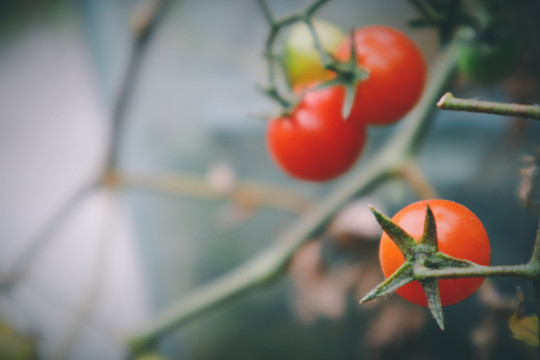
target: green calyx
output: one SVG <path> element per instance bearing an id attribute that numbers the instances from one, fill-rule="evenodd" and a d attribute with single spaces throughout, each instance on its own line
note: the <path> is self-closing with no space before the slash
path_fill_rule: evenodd
<path id="1" fill-rule="evenodd" d="M 357 64 L 357 51 L 354 38 L 354 28 L 350 35 L 350 41 L 351 53 L 348 60 L 344 62 L 341 62 L 334 58 L 330 61 L 324 64 L 325 68 L 334 72 L 336 77 L 319 85 L 317 88 L 324 88 L 332 86 L 344 86 L 346 91 L 345 99 L 342 111 L 343 119 L 347 119 L 351 112 L 356 94 L 358 84 L 363 81 L 369 78 L 369 71 Z"/>
<path id="2" fill-rule="evenodd" d="M 389 294 L 404 285 L 415 280 L 420 282 L 427 298 L 429 310 L 440 328 L 444 331 L 444 322 L 438 280 L 427 276 L 431 270 L 438 270 L 446 268 L 467 267 L 477 266 L 472 262 L 452 257 L 439 251 L 438 247 L 436 223 L 431 208 L 427 205 L 423 234 L 418 242 L 396 223 L 371 206 L 371 210 L 382 228 L 399 249 L 405 258 L 404 263 L 389 277 L 359 301 L 363 303 Z"/>

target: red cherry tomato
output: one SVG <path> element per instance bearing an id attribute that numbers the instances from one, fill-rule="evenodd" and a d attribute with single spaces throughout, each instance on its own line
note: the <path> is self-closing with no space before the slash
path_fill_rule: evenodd
<path id="1" fill-rule="evenodd" d="M 354 164 L 362 150 L 365 142 L 366 132 L 365 127 L 359 127 L 348 121 L 344 121 L 342 114 L 345 93 L 343 87 L 330 87 L 325 89 L 308 91 L 294 110 L 291 115 L 272 119 L 268 124 L 267 141 L 271 156 L 280 167 L 290 175 L 299 179 L 311 181 L 324 181 L 332 179 L 344 173 Z"/>
<path id="2" fill-rule="evenodd" d="M 490 265 L 490 245 L 487 233 L 480 220 L 468 209 L 462 205 L 448 200 L 429 200 L 414 203 L 402 209 L 392 219 L 414 238 L 418 240 L 422 236 L 426 211 L 426 203 L 430 206 L 434 214 L 437 232 L 439 251 L 456 258 L 469 260 L 481 265 Z M 464 300 L 474 293 L 484 280 L 484 278 L 459 278 L 439 280 L 439 287 L 442 305 L 445 306 L 454 304 Z M 400 267 L 405 259 L 398 248 L 387 235 L 383 234 L 381 240 L 379 253 L 381 266 L 386 279 Z M 427 306 L 427 300 L 423 289 L 417 280 L 400 287 L 396 292 L 405 299 L 418 305 Z"/>
<path id="3" fill-rule="evenodd" d="M 357 54 L 357 63 L 369 72 L 369 78 L 359 83 L 350 118 L 358 122 L 377 125 L 386 125 L 396 122 L 412 109 L 419 99 L 423 91 L 427 75 L 427 69 L 425 61 L 421 52 L 411 39 L 396 29 L 382 26 L 369 26 L 354 31 L 354 38 Z M 349 59 L 351 51 L 349 34 L 343 41 L 336 51 L 335 56 L 342 61 Z"/>

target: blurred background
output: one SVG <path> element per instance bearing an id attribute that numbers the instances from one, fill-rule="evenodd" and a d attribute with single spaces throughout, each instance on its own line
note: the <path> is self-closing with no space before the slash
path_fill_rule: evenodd
<path id="1" fill-rule="evenodd" d="M 118 166 L 122 171 L 143 174 L 173 174 L 220 190 L 240 181 L 261 185 L 269 197 L 294 194 L 293 201 L 269 205 L 252 199 L 202 195 L 191 184 L 175 195 L 138 189 L 97 189 L 82 196 L 32 253 L 15 282 L 0 288 L 0 342 L 17 348 L 19 359 L 120 359 L 125 355 L 126 340 L 173 302 L 261 252 L 305 210 L 342 183 L 343 178 L 322 185 L 290 179 L 271 161 L 264 143 L 265 123 L 259 116 L 276 114 L 278 110 L 255 86 L 266 82 L 266 66 L 261 52 L 268 29 L 256 0 L 173 0 L 148 46 L 125 116 Z M 425 309 L 409 305 L 395 294 L 373 304 L 359 305 L 357 300 L 381 279 L 376 256 L 378 231 L 365 211 L 367 202 L 378 204 L 389 215 L 418 198 L 406 184 L 394 180 L 353 201 L 345 220 L 299 251 L 286 276 L 190 321 L 155 345 L 158 353 L 169 359 L 485 359 L 529 358 L 532 349 L 513 339 L 508 327 L 509 311 L 494 311 L 488 302 L 513 303 L 517 284 L 524 289 L 526 310 L 534 312 L 534 296 L 528 283 L 515 279 L 496 279 L 472 298 L 444 310 L 447 329 L 442 333 Z M 100 173 L 107 156 L 112 110 L 131 51 L 133 16 L 144 0 L 0 0 L 0 279 L 5 278 L 70 198 Z M 475 212 L 484 223 L 492 242 L 492 264 L 525 263 L 530 255 L 537 225 L 537 213 L 524 209 L 517 196 L 523 155 L 534 154 L 539 144 L 539 122 L 486 115 L 436 111 L 428 138 L 419 155 L 419 164 L 440 197 L 460 202 Z M 407 22 L 418 14 L 408 1 L 339 0 L 328 3 L 316 16 L 333 22 L 344 30 L 374 24 L 390 25 L 406 32 L 419 46 L 430 64 L 439 51 L 439 37 L 433 29 L 412 29 Z M 516 79 L 484 86 L 459 77 L 451 89 L 456 96 L 508 101 L 516 99 Z M 361 167 L 399 125 L 370 129 L 366 151 L 355 167 Z M 304 1 L 270 0 L 273 12 L 284 15 L 308 4 Z M 346 235 L 353 218 L 362 222 L 365 233 L 352 242 Z M 533 87 L 530 103 L 539 103 Z"/>

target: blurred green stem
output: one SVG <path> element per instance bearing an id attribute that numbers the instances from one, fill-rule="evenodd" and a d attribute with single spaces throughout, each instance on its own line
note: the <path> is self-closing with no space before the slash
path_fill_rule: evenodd
<path id="1" fill-rule="evenodd" d="M 340 208 L 354 197 L 371 189 L 395 175 L 396 171 L 414 155 L 430 123 L 431 114 L 435 108 L 434 104 L 437 100 L 454 72 L 455 58 L 453 45 L 442 53 L 432 69 L 430 79 L 424 95 L 417 106 L 403 121 L 401 126 L 374 157 L 367 163 L 349 176 L 330 194 L 295 223 L 264 252 L 238 268 L 208 284 L 203 286 L 172 305 L 161 314 L 154 323 L 131 338 L 130 345 L 133 354 L 148 347 L 164 335 L 180 325 L 229 300 L 247 291 L 267 283 L 283 272 L 292 256 L 299 247 L 317 234 Z"/>
<path id="2" fill-rule="evenodd" d="M 115 103 L 113 107 L 112 122 L 109 144 L 110 148 L 104 173 L 106 174 L 109 170 L 117 168 L 119 155 L 119 150 L 121 143 L 121 137 L 126 116 L 125 115 L 136 84 L 140 73 L 140 67 L 144 58 L 148 46 L 162 18 L 172 1 L 173 0 L 147 0 L 152 1 L 143 14 L 139 14 L 141 17 L 140 21 L 134 25 L 133 33 L 134 33 L 133 43 L 128 61 Z"/>
<path id="3" fill-rule="evenodd" d="M 265 19 L 270 27 L 265 43 L 265 50 L 264 54 L 267 59 L 267 76 L 268 86 L 260 88 L 265 94 L 280 104 L 283 109 L 289 110 L 296 104 L 296 99 L 291 99 L 291 97 L 283 95 L 280 91 L 276 82 L 275 66 L 276 62 L 280 60 L 280 55 L 275 53 L 274 48 L 275 41 L 282 28 L 296 22 L 306 19 L 311 19 L 315 12 L 330 0 L 317 0 L 310 4 L 299 14 L 293 14 L 279 19 L 275 19 L 266 0 L 258 0 L 259 5 L 263 12 Z"/>
<path id="4" fill-rule="evenodd" d="M 488 101 L 484 101 L 473 99 L 469 99 L 455 98 L 450 92 L 446 92 L 441 98 L 437 104 L 440 109 L 448 110 L 474 112 L 512 116 L 523 117 L 540 120 L 540 105 L 528 105 L 503 103 Z"/>

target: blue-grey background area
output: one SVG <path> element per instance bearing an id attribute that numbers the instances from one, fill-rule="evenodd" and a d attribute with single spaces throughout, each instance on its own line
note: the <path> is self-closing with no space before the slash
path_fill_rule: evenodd
<path id="1" fill-rule="evenodd" d="M 48 247 L 37 257 L 19 285 L 8 293 L 0 293 L 0 316 L 24 333 L 37 334 L 40 354 L 47 358 L 59 353 L 92 280 L 100 250 L 106 246 L 105 274 L 91 316 L 66 352 L 70 359 L 121 359 L 125 336 L 151 322 L 152 317 L 194 288 L 220 276 L 264 249 L 298 217 L 285 211 L 259 209 L 249 220 L 233 226 L 225 220 L 231 206 L 225 202 L 124 191 L 117 198 L 101 191 L 84 200 L 55 233 Z M 0 272 L 6 272 L 18 254 L 69 196 L 99 171 L 106 152 L 111 107 L 129 55 L 131 40 L 129 24 L 136 1 L 120 0 L 47 1 L 33 7 L 15 6 L 15 1 L 2 1 L 1 11 L 11 11 L 0 29 Z M 264 142 L 265 123 L 252 114 L 272 114 L 278 109 L 254 87 L 266 81 L 262 50 L 267 27 L 255 0 L 182 0 L 173 3 L 148 49 L 127 115 L 126 129 L 122 140 L 120 168 L 130 171 L 204 174 L 215 162 L 229 162 L 239 179 L 281 185 L 317 199 L 341 185 L 343 178 L 324 184 L 299 182 L 282 173 L 270 160 Z M 526 262 L 533 243 L 537 220 L 535 214 L 522 209 L 516 196 L 522 156 L 539 146 L 540 124 L 525 120 L 526 130 L 516 135 L 516 122 L 504 117 L 438 111 L 419 157 L 420 166 L 442 197 L 461 202 L 481 217 L 492 240 L 494 265 Z M 159 348 L 172 359 L 362 359 L 365 355 L 363 340 L 371 317 L 351 295 L 345 317 L 336 321 L 321 319 L 309 327 L 300 323 L 294 313 L 290 280 L 286 277 L 212 311 L 169 335 Z M 324 7 L 319 16 L 348 29 L 373 24 L 391 25 L 405 31 L 418 43 L 430 63 L 437 52 L 437 35 L 429 30 L 411 30 L 406 23 L 415 13 L 407 1 L 337 0 Z M 474 359 L 469 337 L 485 311 L 474 297 L 445 311 L 447 330 L 441 333 L 431 321 L 422 334 L 430 355 L 438 359 Z M 383 200 L 391 213 L 417 198 L 408 187 L 394 181 L 373 192 L 372 196 Z M 464 83 L 453 89 L 455 95 L 503 100 L 507 99 L 503 86 L 486 88 Z M 493 352 L 496 359 L 518 358 L 526 354 L 501 323 L 502 335 Z M 397 126 L 370 129 L 365 154 L 355 167 L 361 167 L 390 134 L 401 129 Z M 524 287 L 528 308 L 533 295 L 527 283 L 513 279 L 494 279 L 496 286 L 506 294 L 515 294 L 516 284 Z M 307 2 L 278 0 L 269 2 L 277 14 L 289 13 Z"/>

